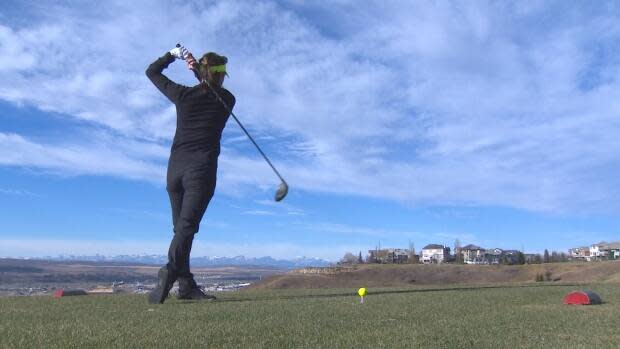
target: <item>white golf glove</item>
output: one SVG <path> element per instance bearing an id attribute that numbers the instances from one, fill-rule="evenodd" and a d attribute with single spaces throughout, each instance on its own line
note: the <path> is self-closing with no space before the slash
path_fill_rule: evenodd
<path id="1" fill-rule="evenodd" d="M 169 51 L 171 55 L 173 55 L 175 58 L 185 60 L 187 59 L 189 55 L 189 51 L 185 48 L 182 46 L 178 46 L 180 47 L 176 47 Z"/>

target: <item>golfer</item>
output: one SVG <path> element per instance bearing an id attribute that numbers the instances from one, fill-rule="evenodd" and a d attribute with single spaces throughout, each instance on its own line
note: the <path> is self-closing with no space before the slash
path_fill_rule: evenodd
<path id="1" fill-rule="evenodd" d="M 168 263 L 159 270 L 157 287 L 149 294 L 149 303 L 164 303 L 175 281 L 179 282 L 178 299 L 215 299 L 215 297 L 204 293 L 196 283 L 190 270 L 190 255 L 194 235 L 198 232 L 200 222 L 211 199 L 214 195 L 221 135 L 229 116 L 229 110 L 216 98 L 216 92 L 231 111 L 235 103 L 235 98 L 232 93 L 222 87 L 226 72 L 227 57 L 211 52 L 204 55 L 197 61 L 184 47 L 177 46 L 151 64 L 146 71 L 146 75 L 152 82 L 176 107 L 177 123 L 167 170 L 167 190 L 171 204 L 174 233 L 168 252 Z M 192 88 L 177 84 L 162 74 L 163 70 L 177 59 L 186 60 L 189 69 L 193 70 L 200 83 Z"/>

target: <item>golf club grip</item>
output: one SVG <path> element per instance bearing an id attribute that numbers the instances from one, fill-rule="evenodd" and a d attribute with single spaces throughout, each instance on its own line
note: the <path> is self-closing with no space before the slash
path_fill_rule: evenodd
<path id="1" fill-rule="evenodd" d="M 203 80 L 214 94 L 218 100 L 225 108 L 230 114 L 254 145 L 275 173 L 283 183 L 287 184 L 286 182 L 265 154 L 253 138 L 242 124 L 223 99 L 219 95 L 207 80 Z"/>

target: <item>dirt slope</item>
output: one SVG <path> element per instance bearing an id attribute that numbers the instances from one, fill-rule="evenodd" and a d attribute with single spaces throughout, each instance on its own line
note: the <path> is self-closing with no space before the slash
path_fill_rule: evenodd
<path id="1" fill-rule="evenodd" d="M 299 272 L 292 272 L 282 275 L 273 276 L 251 286 L 252 288 L 271 289 L 304 288 L 343 288 L 364 286 L 369 287 L 379 287 L 413 285 L 454 284 L 524 283 L 534 282 L 538 273 L 545 274 L 550 271 L 551 279 L 564 282 L 620 282 L 620 261 L 606 261 L 604 262 L 578 263 L 556 263 L 533 265 L 510 266 L 466 265 L 361 265 L 348 270 L 324 274 L 303 274 Z"/>

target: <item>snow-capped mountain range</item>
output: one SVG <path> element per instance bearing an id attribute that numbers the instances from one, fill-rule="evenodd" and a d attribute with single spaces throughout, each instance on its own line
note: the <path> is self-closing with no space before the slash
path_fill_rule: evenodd
<path id="1" fill-rule="evenodd" d="M 201 266 L 265 266 L 283 268 L 296 268 L 312 266 L 317 267 L 327 266 L 333 263 L 323 259 L 303 257 L 296 257 L 292 259 L 276 259 L 270 256 L 258 257 L 249 257 L 241 256 L 229 257 L 205 256 L 203 257 L 196 257 L 191 259 L 192 266 L 200 267 Z M 37 259 L 56 261 L 79 261 L 102 262 L 118 262 L 129 263 L 152 264 L 159 265 L 167 263 L 167 256 L 161 255 L 124 255 L 110 256 L 96 255 L 92 256 L 78 255 L 61 255 L 57 256 L 48 256 Z"/>

